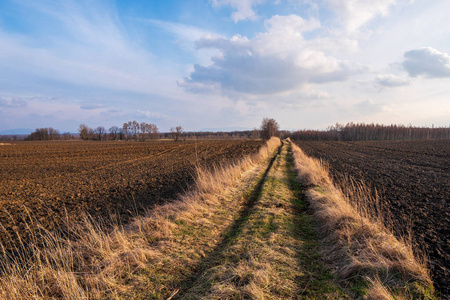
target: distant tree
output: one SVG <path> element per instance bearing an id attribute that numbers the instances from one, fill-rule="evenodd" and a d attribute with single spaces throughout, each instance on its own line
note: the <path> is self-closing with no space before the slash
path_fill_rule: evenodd
<path id="1" fill-rule="evenodd" d="M 260 137 L 260 130 L 259 130 L 255 128 L 255 129 L 252 130 L 250 138 L 253 139 L 259 139 Z"/>
<path id="2" fill-rule="evenodd" d="M 158 125 L 152 124 L 148 124 L 150 128 L 149 130 L 150 130 L 149 132 L 151 133 L 152 137 L 153 138 L 155 139 L 159 137 L 158 132 L 159 134 L 159 130 L 157 126 Z"/>
<path id="3" fill-rule="evenodd" d="M 112 126 L 112 127 L 108 129 L 109 134 L 110 132 L 111 138 L 112 140 L 116 140 L 118 135 L 119 129 L 117 126 Z"/>
<path id="4" fill-rule="evenodd" d="M 69 132 L 63 132 L 65 133 L 61 134 L 61 138 L 64 140 L 72 140 L 76 138 Z"/>
<path id="5" fill-rule="evenodd" d="M 278 136 L 279 134 L 279 126 L 277 122 L 274 119 L 264 118 L 261 125 L 261 138 L 268 140 L 269 139 L 273 136 Z"/>
<path id="6" fill-rule="evenodd" d="M 178 127 L 173 127 L 170 129 L 172 136 L 175 140 L 176 141 L 178 141 L 179 138 L 183 131 L 183 130 L 182 126 L 176 126 Z"/>
<path id="7" fill-rule="evenodd" d="M 89 129 L 90 129 L 87 125 L 83 124 L 80 124 L 78 130 L 80 134 L 80 138 L 83 140 L 88 140 L 89 138 Z"/>
<path id="8" fill-rule="evenodd" d="M 134 138 L 137 140 L 139 135 L 139 131 L 140 127 L 138 122 L 136 121 L 132 121 L 131 124 L 131 126 Z"/>
<path id="9" fill-rule="evenodd" d="M 60 139 L 60 136 L 59 131 L 50 127 L 51 128 L 38 128 L 32 133 L 24 139 L 29 141 L 36 140 L 55 140 Z"/>
<path id="10" fill-rule="evenodd" d="M 90 128 L 88 128 L 88 134 L 87 134 L 88 136 L 88 140 L 94 140 L 95 136 L 95 132 L 94 129 Z"/>
<path id="11" fill-rule="evenodd" d="M 97 140 L 101 140 L 100 141 L 104 139 L 104 136 L 106 132 L 105 127 L 101 126 L 97 127 L 94 131 L 95 136 Z"/>
<path id="12" fill-rule="evenodd" d="M 144 141 L 146 138 L 149 132 L 149 124 L 145 123 L 146 122 L 142 122 L 138 125 L 140 126 L 141 138 Z"/>
<path id="13" fill-rule="evenodd" d="M 49 140 L 55 140 L 60 138 L 60 134 L 59 131 L 51 127 L 47 129 L 48 137 Z"/>
<path id="14" fill-rule="evenodd" d="M 117 134 L 119 140 L 123 140 L 124 138 L 124 133 L 123 128 L 119 128 Z"/>

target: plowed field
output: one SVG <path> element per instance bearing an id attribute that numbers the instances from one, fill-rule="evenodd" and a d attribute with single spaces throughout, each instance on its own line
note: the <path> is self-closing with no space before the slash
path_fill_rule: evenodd
<path id="1" fill-rule="evenodd" d="M 17 233 L 25 242 L 30 238 L 26 226 L 29 213 L 47 229 L 53 230 L 64 225 L 66 217 L 77 219 L 84 210 L 95 216 L 116 216 L 124 223 L 133 215 L 162 201 L 173 199 L 192 183 L 196 164 L 208 166 L 225 161 L 229 161 L 257 151 L 263 143 L 262 141 L 240 141 L 226 141 L 170 142 L 20 142 L 0 147 L 0 242 L 10 248 L 17 239 Z"/>
<path id="2" fill-rule="evenodd" d="M 399 232 L 407 232 L 412 223 L 413 238 L 417 244 L 425 246 L 429 257 L 434 282 L 443 295 L 449 295 L 450 261 L 450 210 L 448 201 L 450 193 L 450 140 L 439 140 L 435 141 L 382 141 L 360 142 L 296 142 L 306 154 L 323 159 L 330 164 L 332 174 L 338 182 L 342 176 L 349 175 L 357 179 L 362 179 L 380 192 L 384 204 L 391 212 L 395 224 L 394 228 Z"/>

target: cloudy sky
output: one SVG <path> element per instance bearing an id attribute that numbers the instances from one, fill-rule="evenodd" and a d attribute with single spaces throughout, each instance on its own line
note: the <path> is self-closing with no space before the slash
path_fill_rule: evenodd
<path id="1" fill-rule="evenodd" d="M 450 27 L 448 23 L 450 0 L 192 0 L 139 1 L 115 0 L 0 0 L 0 130 L 20 128 L 55 127 L 61 131 L 76 132 L 79 124 L 84 123 L 92 127 L 120 125 L 131 120 L 157 124 L 162 132 L 180 124 L 187 130 L 246 128 L 258 127 L 263 117 L 275 118 L 284 129 L 322 129 L 335 123 L 355 122 L 446 126 L 450 126 Z"/>

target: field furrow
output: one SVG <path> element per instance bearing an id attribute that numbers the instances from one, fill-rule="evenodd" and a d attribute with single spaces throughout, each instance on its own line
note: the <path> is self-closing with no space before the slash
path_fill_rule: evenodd
<path id="1" fill-rule="evenodd" d="M 450 140 L 434 140 L 432 141 L 383 141 L 361 142 L 297 142 L 306 154 L 322 159 L 330 164 L 332 177 L 338 182 L 349 176 L 357 180 L 362 180 L 367 184 L 378 191 L 388 220 L 393 223 L 389 224 L 399 236 L 410 231 L 418 251 L 424 250 L 429 258 L 429 262 L 436 288 L 444 295 L 450 293 L 450 241 L 449 237 L 450 219 L 450 208 L 448 204 L 450 192 Z"/>
<path id="2" fill-rule="evenodd" d="M 209 167 L 222 162 L 232 161 L 248 154 L 255 153 L 263 143 L 259 141 L 241 141 L 164 142 L 48 142 L 16 143 L 10 146 L 0 148 L 0 215 L 1 229 L 0 242 L 7 248 L 14 248 L 19 236 L 26 242 L 33 234 L 28 230 L 29 224 L 38 222 L 48 230 L 63 230 L 68 219 L 80 220 L 83 212 L 87 212 L 95 217 L 108 219 L 112 216 L 121 223 L 126 223 L 134 216 L 161 202 L 170 200 L 193 184 L 196 166 Z"/>

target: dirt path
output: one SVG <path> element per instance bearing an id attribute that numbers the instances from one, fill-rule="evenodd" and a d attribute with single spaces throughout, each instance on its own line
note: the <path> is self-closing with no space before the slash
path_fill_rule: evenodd
<path id="1" fill-rule="evenodd" d="M 336 280 L 328 271 L 321 259 L 319 251 L 319 239 L 315 232 L 315 225 L 307 210 L 302 198 L 301 188 L 298 184 L 292 167 L 291 148 L 289 142 L 284 142 L 277 155 L 273 158 L 260 182 L 256 186 L 238 218 L 225 235 L 225 239 L 201 264 L 197 272 L 185 281 L 175 299 L 310 299 L 318 296 L 329 299 L 342 299 L 350 296 L 336 284 Z"/>

